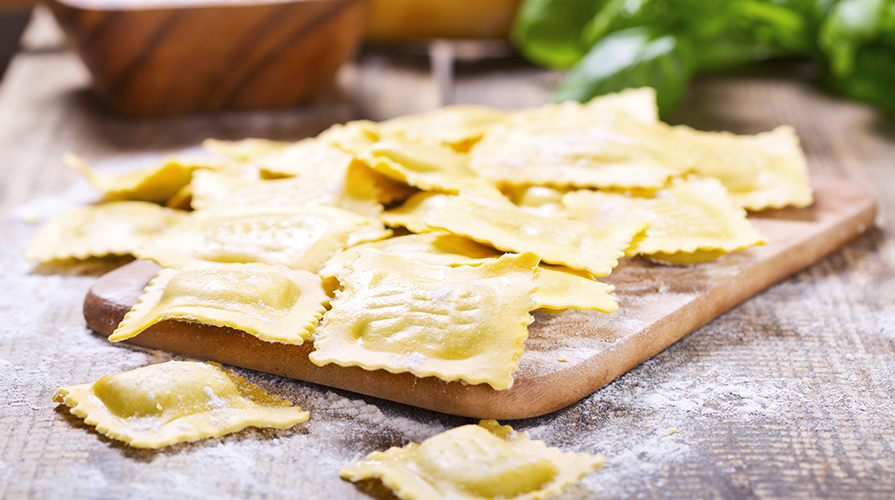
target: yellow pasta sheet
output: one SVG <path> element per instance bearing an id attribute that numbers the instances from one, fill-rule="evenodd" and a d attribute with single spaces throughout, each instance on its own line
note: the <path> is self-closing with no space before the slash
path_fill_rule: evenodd
<path id="1" fill-rule="evenodd" d="M 339 208 L 326 206 L 294 207 L 259 206 L 219 207 L 192 212 L 189 220 L 166 235 L 147 244 L 138 251 L 139 257 L 153 260 L 166 267 L 182 268 L 210 263 L 257 262 L 305 270 L 316 273 L 333 254 L 347 247 L 369 241 L 375 241 L 389 236 L 392 232 L 385 229 L 378 220 L 367 218 Z"/>
<path id="2" fill-rule="evenodd" d="M 581 191 L 565 194 L 563 202 L 570 216 L 598 225 L 606 226 L 628 220 L 646 220 L 650 226 L 628 251 L 630 255 L 645 254 L 657 259 L 677 263 L 693 263 L 711 259 L 729 252 L 764 243 L 764 239 L 746 218 L 746 212 L 732 201 L 726 190 L 716 178 L 699 178 L 695 176 L 674 181 L 668 189 L 660 191 L 651 198 L 590 191 Z"/>
<path id="3" fill-rule="evenodd" d="M 136 304 L 108 339 L 115 342 L 134 337 L 153 325 L 169 319 L 230 328 L 243 331 L 268 342 L 299 344 L 308 339 L 325 309 L 323 304 L 328 301 L 319 276 L 303 271 L 258 264 L 220 264 L 207 267 L 188 269 L 162 269 L 146 288 Z"/>
<path id="4" fill-rule="evenodd" d="M 187 219 L 187 215 L 152 203 L 136 201 L 119 201 L 68 209 L 47 222 L 32 241 L 25 255 L 28 260 L 41 262 L 59 260 L 134 254 L 140 246 Z"/>
<path id="5" fill-rule="evenodd" d="M 356 482 L 370 480 L 378 480 L 399 498 L 410 500 L 439 500 L 446 499 L 467 500 L 490 499 L 515 500 L 539 500 L 555 494 L 577 481 L 589 472 L 601 468 L 604 458 L 585 453 L 563 452 L 540 441 L 532 440 L 523 433 L 515 432 L 510 426 L 500 426 L 495 420 L 483 420 L 477 425 L 461 426 L 431 437 L 419 444 L 411 443 L 401 448 L 394 447 L 384 452 L 373 452 L 363 461 L 341 469 L 339 474 L 344 478 Z"/>
<path id="6" fill-rule="evenodd" d="M 526 212 L 518 207 L 487 205 L 455 195 L 448 200 L 443 208 L 426 216 L 423 221 L 429 226 L 467 237 L 505 251 L 535 253 L 545 262 L 579 270 L 585 270 L 598 277 L 609 275 L 632 242 L 635 236 L 646 229 L 646 223 L 642 221 L 626 221 L 604 229 L 581 221 L 539 216 Z"/>
<path id="7" fill-rule="evenodd" d="M 171 361 L 126 372 L 105 375 L 94 383 L 59 388 L 52 399 L 68 406 L 73 414 L 84 419 L 86 424 L 96 427 L 97 432 L 137 448 L 159 448 L 177 443 L 221 436 L 248 427 L 273 428 L 282 429 L 307 421 L 309 414 L 290 402 L 269 394 L 215 363 L 204 363 Z"/>
<path id="8" fill-rule="evenodd" d="M 335 298 L 314 341 L 315 350 L 308 356 L 317 366 L 333 363 L 343 366 L 359 366 L 368 370 L 383 369 L 393 373 L 409 372 L 419 377 L 434 376 L 446 381 L 460 380 L 473 384 L 486 383 L 499 390 L 511 387 L 531 318 L 538 260 L 535 254 L 507 255 L 497 260 L 474 267 L 431 266 L 369 248 L 347 267 L 347 273 L 338 277 L 345 288 Z"/>

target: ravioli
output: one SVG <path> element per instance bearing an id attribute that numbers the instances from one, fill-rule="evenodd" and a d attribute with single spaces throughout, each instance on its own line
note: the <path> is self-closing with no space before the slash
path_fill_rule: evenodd
<path id="1" fill-rule="evenodd" d="M 301 344 L 308 339 L 325 309 L 324 305 L 328 300 L 319 276 L 303 271 L 257 264 L 220 264 L 207 267 L 180 270 L 174 269 L 162 269 L 146 288 L 136 304 L 126 315 L 108 340 L 116 342 L 134 337 L 153 325 L 166 320 L 175 320 L 231 328 L 246 332 L 264 341 L 291 344 Z"/>
<path id="2" fill-rule="evenodd" d="M 486 205 L 456 195 L 447 200 L 443 209 L 425 215 L 424 221 L 429 227 L 444 230 L 482 242 L 504 251 L 517 252 L 534 252 L 545 262 L 587 271 L 597 277 L 609 275 L 632 242 L 635 236 L 646 229 L 646 223 L 642 221 L 626 221 L 604 229 L 576 220 L 543 217 L 528 213 L 518 207 Z"/>
<path id="3" fill-rule="evenodd" d="M 267 153 L 254 157 L 251 162 L 268 175 L 280 176 L 311 177 L 326 178 L 336 180 L 343 179 L 354 157 L 328 143 L 314 138 L 300 141 L 281 148 L 271 150 Z"/>
<path id="4" fill-rule="evenodd" d="M 309 414 L 290 402 L 269 394 L 215 363 L 204 363 L 172 361 L 129 371 L 106 375 L 93 383 L 60 388 L 53 394 L 53 401 L 69 406 L 73 414 L 84 419 L 86 424 L 96 427 L 97 432 L 135 447 L 155 449 L 178 443 L 222 436 L 249 427 L 285 429 L 308 420 Z"/>
<path id="5" fill-rule="evenodd" d="M 605 313 L 615 312 L 618 308 L 616 300 L 610 294 L 614 287 L 595 280 L 587 272 L 577 271 L 560 266 L 541 264 L 537 284 L 537 290 L 534 296 L 537 307 L 536 312 L 553 313 L 559 313 L 568 309 L 587 310 L 594 310 Z"/>
<path id="6" fill-rule="evenodd" d="M 93 257 L 134 254 L 141 245 L 185 221 L 187 217 L 184 213 L 161 207 L 152 203 L 136 201 L 120 201 L 69 209 L 53 218 L 43 225 L 24 255 L 28 260 L 42 262 L 54 260 L 77 259 L 81 260 Z"/>
<path id="7" fill-rule="evenodd" d="M 813 202 L 804 155 L 792 127 L 780 127 L 772 131 L 752 136 L 718 132 L 700 132 L 684 126 L 670 126 L 655 119 L 654 109 L 645 107 L 647 93 L 632 93 L 629 98 L 620 94 L 605 101 L 595 100 L 585 105 L 570 101 L 511 114 L 502 124 L 492 127 L 469 152 L 469 167 L 479 174 L 503 186 L 532 185 L 625 190 L 662 188 L 673 177 L 691 173 L 719 178 L 739 205 L 749 210 L 760 210 L 788 206 L 805 207 Z"/>
<path id="8" fill-rule="evenodd" d="M 391 227 L 403 227 L 414 233 L 423 233 L 433 231 L 424 221 L 425 217 L 446 207 L 451 199 L 451 195 L 429 192 L 420 192 L 412 195 L 400 206 L 383 212 L 379 217 L 384 224 Z"/>
<path id="9" fill-rule="evenodd" d="M 382 211 L 382 205 L 377 201 L 378 193 L 368 184 L 346 182 L 347 173 L 340 178 L 329 179 L 324 177 L 292 177 L 269 180 L 258 179 L 249 180 L 213 171 L 195 172 L 192 184 L 192 208 L 199 210 L 218 205 L 241 206 L 265 205 L 270 206 L 290 206 L 294 207 L 322 205 L 335 206 L 369 217 L 375 217 Z"/>
<path id="10" fill-rule="evenodd" d="M 747 219 L 745 211 L 737 206 L 728 196 L 727 191 L 716 178 L 690 178 L 676 180 L 668 189 L 658 192 L 655 197 L 647 198 L 589 191 L 580 191 L 567 194 L 563 197 L 563 202 L 570 216 L 598 225 L 608 225 L 630 220 L 646 220 L 650 226 L 628 251 L 629 255 L 647 255 L 659 260 L 682 264 L 699 262 L 712 259 L 729 252 L 765 243 L 765 239 L 758 233 Z"/>
<path id="11" fill-rule="evenodd" d="M 333 139 L 338 146 L 366 164 L 375 171 L 385 176 L 425 191 L 433 191 L 451 193 L 486 193 L 490 195 L 499 194 L 492 183 L 480 177 L 468 168 L 466 155 L 458 153 L 448 147 L 437 144 L 412 141 L 400 134 L 384 134 L 378 126 L 369 122 L 352 122 L 343 127 L 341 131 L 332 133 Z"/>
<path id="12" fill-rule="evenodd" d="M 138 257 L 156 261 L 163 266 L 181 268 L 212 263 L 243 262 L 257 262 L 316 272 L 330 256 L 346 247 L 369 241 L 375 241 L 389 236 L 392 232 L 385 229 L 379 221 L 361 216 L 349 211 L 330 206 L 292 207 L 261 206 L 218 207 L 192 212 L 189 220 L 165 236 L 155 239 L 138 250 Z"/>
<path id="13" fill-rule="evenodd" d="M 557 216 L 558 217 L 564 217 L 565 215 L 561 196 L 572 189 L 556 189 L 545 186 L 520 186 L 509 187 L 504 190 L 505 196 L 518 206 L 527 212 L 547 217 Z"/>
<path id="14" fill-rule="evenodd" d="M 510 185 L 539 185 L 557 187 L 645 189 L 660 188 L 672 177 L 688 172 L 691 166 L 678 155 L 672 138 L 657 124 L 645 123 L 623 113 L 588 114 L 579 103 L 567 102 L 553 108 L 545 108 L 517 115 L 506 123 L 493 127 L 469 152 L 469 165 L 472 170 L 496 183 Z"/>
<path id="15" fill-rule="evenodd" d="M 696 174 L 718 178 L 728 190 L 732 199 L 743 208 L 753 211 L 778 208 L 788 206 L 805 207 L 813 203 L 813 196 L 809 181 L 807 164 L 794 129 L 788 126 L 782 126 L 772 131 L 750 136 L 735 135 L 728 132 L 700 132 L 683 126 L 673 127 L 673 133 L 678 143 L 686 146 L 680 155 L 687 156 Z"/>
<path id="16" fill-rule="evenodd" d="M 444 232 L 437 231 L 423 234 L 413 234 L 394 237 L 376 242 L 366 243 L 349 248 L 333 256 L 326 264 L 319 274 L 324 277 L 334 276 L 345 273 L 345 265 L 357 258 L 362 251 L 371 248 L 388 253 L 398 254 L 405 258 L 430 265 L 458 266 L 463 265 L 477 265 L 501 257 L 504 253 L 478 243 L 468 238 Z"/>
<path id="17" fill-rule="evenodd" d="M 426 217 L 434 215 L 447 208 L 457 196 L 453 195 L 423 191 L 410 196 L 401 206 L 384 211 L 379 217 L 382 222 L 391 227 L 404 227 L 412 233 L 426 233 L 434 230 L 425 223 Z M 467 195 L 463 197 L 486 206 L 514 208 L 513 203 L 502 195 L 484 196 Z"/>
<path id="18" fill-rule="evenodd" d="M 308 357 L 319 366 L 334 363 L 340 366 L 358 366 L 367 370 L 383 369 L 393 373 L 409 372 L 419 377 L 434 376 L 446 381 L 461 380 L 471 384 L 487 383 L 496 390 L 511 388 L 527 332 L 527 325 L 531 323 L 538 259 L 534 254 L 507 255 L 497 260 L 474 267 L 431 266 L 369 248 L 346 267 L 348 272 L 338 277 L 346 288 L 335 297 L 314 342 L 315 349 Z"/>
<path id="19" fill-rule="evenodd" d="M 398 497 L 407 500 L 437 500 L 449 498 L 459 500 L 492 499 L 515 500 L 539 500 L 552 495 L 573 484 L 589 472 L 600 469 L 605 458 L 584 453 L 564 452 L 513 430 L 510 426 L 500 426 L 495 420 L 483 420 L 477 425 L 461 426 L 431 437 L 419 444 L 411 443 L 401 448 L 394 447 L 384 452 L 372 452 L 364 461 L 340 469 L 340 477 L 354 482 L 378 480 Z"/>
<path id="20" fill-rule="evenodd" d="M 223 162 L 204 159 L 166 158 L 153 166 L 123 175 L 113 176 L 94 171 L 86 161 L 71 153 L 66 153 L 63 157 L 63 162 L 69 167 L 79 171 L 84 175 L 92 186 L 110 200 L 124 200 L 145 201 L 163 204 L 178 193 L 183 187 L 189 184 L 194 170 L 202 168 L 220 169 L 226 167 Z"/>
<path id="21" fill-rule="evenodd" d="M 507 113 L 487 106 L 467 105 L 454 105 L 439 108 L 429 112 L 398 117 L 380 123 L 378 128 L 387 134 L 401 134 L 411 141 L 428 143 L 448 146 L 458 152 L 467 152 L 484 134 L 490 127 L 504 119 Z"/>

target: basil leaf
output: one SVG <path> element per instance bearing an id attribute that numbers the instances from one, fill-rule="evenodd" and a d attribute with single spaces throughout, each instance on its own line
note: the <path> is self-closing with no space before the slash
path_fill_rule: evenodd
<path id="1" fill-rule="evenodd" d="M 591 45 L 582 43 L 581 36 L 582 29 L 599 11 L 606 2 L 602 0 L 527 0 L 521 5 L 513 25 L 512 38 L 515 46 L 526 58 L 539 65 L 554 68 L 564 68 L 574 65 L 586 54 Z"/>
<path id="2" fill-rule="evenodd" d="M 872 42 L 880 36 L 886 16 L 886 11 L 890 3 L 885 0 L 840 0 L 831 9 L 821 24 L 817 38 L 818 45 L 828 58 L 828 68 L 831 74 L 836 77 L 846 77 L 854 71 L 856 53 L 862 45 Z"/>
<path id="3" fill-rule="evenodd" d="M 895 45 L 878 43 L 873 45 L 863 47 L 855 53 L 852 70 L 848 76 L 828 75 L 825 82 L 835 90 L 849 97 L 867 102 L 881 108 L 895 118 L 895 93 L 892 88 L 895 84 Z"/>
<path id="4" fill-rule="evenodd" d="M 647 28 L 633 28 L 612 33 L 597 42 L 581 62 L 571 69 L 555 91 L 554 100 L 558 102 L 571 99 L 584 102 L 596 96 L 631 88 L 648 86 L 657 89 L 657 102 L 661 114 L 671 110 L 682 98 L 692 77 L 694 66 L 693 49 L 686 38 L 672 34 L 653 35 Z"/>

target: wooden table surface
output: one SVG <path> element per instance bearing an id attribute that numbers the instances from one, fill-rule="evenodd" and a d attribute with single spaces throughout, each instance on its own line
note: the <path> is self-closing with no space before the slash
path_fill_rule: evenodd
<path id="1" fill-rule="evenodd" d="M 671 121 L 703 129 L 753 133 L 790 123 L 799 131 L 813 173 L 838 175 L 863 184 L 877 197 L 880 214 L 875 228 L 843 250 L 736 307 L 606 387 L 570 407 L 542 417 L 508 423 L 555 447 L 605 454 L 608 465 L 556 498 L 892 498 L 895 491 L 895 244 L 895 123 L 877 111 L 827 94 L 810 81 L 811 68 L 778 63 L 755 67 L 748 73 L 699 79 Z M 469 420 L 241 369 L 248 380 L 311 411 L 311 420 L 288 431 L 248 430 L 225 437 L 153 451 L 135 450 L 101 436 L 50 399 L 57 387 L 88 382 L 108 373 L 177 358 L 171 355 L 142 348 L 115 346 L 85 328 L 80 308 L 87 288 L 107 266 L 86 265 L 73 269 L 35 269 L 20 256 L 38 228 L 34 222 L 67 206 L 89 202 L 92 195 L 83 180 L 60 164 L 60 154 L 69 150 L 114 168 L 115 162 L 194 147 L 205 137 L 295 139 L 316 133 L 335 122 L 359 117 L 380 119 L 435 107 L 442 98 L 423 58 L 369 50 L 339 76 L 339 88 L 316 106 L 292 110 L 133 120 L 115 117 L 100 109 L 88 91 L 89 77 L 47 22 L 29 31 L 24 51 L 14 59 L 0 87 L 0 311 L 0 498 L 371 498 L 338 476 L 338 469 L 374 451 L 419 440 Z M 456 69 L 453 100 L 506 107 L 535 106 L 545 101 L 558 76 L 510 59 L 463 64 Z"/>

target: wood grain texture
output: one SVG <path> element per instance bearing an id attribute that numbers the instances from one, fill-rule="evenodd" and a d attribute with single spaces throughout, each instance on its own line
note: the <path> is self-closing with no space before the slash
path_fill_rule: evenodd
<path id="1" fill-rule="evenodd" d="M 214 3 L 168 7 L 132 8 L 102 8 L 92 4 L 61 0 L 50 0 L 53 12 L 93 76 L 94 89 L 102 101 L 119 113 L 138 116 L 232 109 L 253 109 L 292 106 L 309 101 L 330 86 L 338 67 L 353 55 L 359 43 L 365 18 L 366 0 L 307 0 L 219 4 Z"/>
<path id="2" fill-rule="evenodd" d="M 318 367 L 307 359 L 313 347 L 309 342 L 299 346 L 267 342 L 237 330 L 176 321 L 164 321 L 128 341 L 133 344 L 321 384 L 450 414 L 478 418 L 515 419 L 535 417 L 563 408 L 592 393 L 747 298 L 834 251 L 871 228 L 876 212 L 874 201 L 864 189 L 838 179 L 822 178 L 816 183 L 816 202 L 811 208 L 779 210 L 752 215 L 758 230 L 769 239 L 769 244 L 728 255 L 711 262 L 685 267 L 674 267 L 627 259 L 605 280 L 615 286 L 620 309 L 610 316 L 596 312 L 569 311 L 559 314 L 535 314 L 512 388 L 498 391 L 485 384 L 475 385 L 442 381 L 434 377 L 418 378 L 408 373 L 399 374 L 332 365 Z M 99 279 L 85 298 L 84 315 L 88 326 L 105 337 L 110 335 L 160 268 L 152 262 L 135 261 Z"/>

